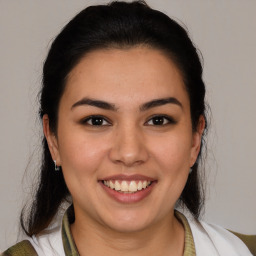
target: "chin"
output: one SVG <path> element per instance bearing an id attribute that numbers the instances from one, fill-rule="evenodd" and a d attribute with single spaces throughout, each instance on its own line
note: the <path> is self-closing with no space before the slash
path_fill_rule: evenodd
<path id="1" fill-rule="evenodd" d="M 154 222 L 152 217 L 146 215 L 141 212 L 131 212 L 128 210 L 124 210 L 126 211 L 122 211 L 118 214 L 112 214 L 107 218 L 106 214 L 102 220 L 105 226 L 106 226 L 114 231 L 122 233 L 126 233 L 139 232 L 147 228 Z"/>
<path id="2" fill-rule="evenodd" d="M 114 223 L 109 223 L 108 226 L 111 229 L 116 232 L 121 233 L 133 233 L 142 231 L 148 227 L 149 225 L 147 223 L 143 223 L 136 221 L 131 222 L 123 221 L 122 220 Z"/>

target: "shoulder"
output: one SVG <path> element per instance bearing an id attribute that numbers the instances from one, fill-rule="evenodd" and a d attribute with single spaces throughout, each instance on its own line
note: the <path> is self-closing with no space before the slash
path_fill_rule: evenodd
<path id="1" fill-rule="evenodd" d="M 36 256 L 38 255 L 35 250 L 31 243 L 27 240 L 24 240 L 11 247 L 1 254 L 1 256 Z"/>
<path id="2" fill-rule="evenodd" d="M 229 232 L 231 232 L 240 239 L 244 242 L 249 249 L 253 255 L 256 255 L 256 235 L 246 235 L 231 231 Z"/>
<path id="3" fill-rule="evenodd" d="M 227 230 L 217 225 L 209 224 L 202 221 L 198 221 L 194 219 L 189 219 L 188 221 L 190 225 L 197 253 L 197 255 L 232 255 L 236 256 L 241 255 L 246 256 L 252 255 L 247 246 L 239 237 Z M 210 251 L 213 254 L 209 254 Z"/>
<path id="4" fill-rule="evenodd" d="M 51 255 L 58 256 L 65 255 L 64 251 L 63 246 L 61 231 L 61 225 L 56 227 L 49 230 L 46 230 L 42 233 L 36 236 L 32 236 L 32 237 L 28 239 L 36 251 L 39 256 L 46 256 Z"/>
<path id="5" fill-rule="evenodd" d="M 1 256 L 56 256 L 60 256 L 65 255 L 63 247 L 61 231 L 61 226 L 57 225 L 59 226 L 52 227 L 49 229 L 44 230 L 43 232 L 38 235 L 30 237 L 28 237 L 23 241 L 16 244 L 8 249 L 0 255 Z"/>

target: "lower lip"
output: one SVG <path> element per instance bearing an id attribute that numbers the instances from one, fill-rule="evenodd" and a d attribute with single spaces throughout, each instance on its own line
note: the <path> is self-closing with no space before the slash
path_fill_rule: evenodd
<path id="1" fill-rule="evenodd" d="M 100 184 L 104 190 L 105 191 L 106 191 L 109 196 L 115 200 L 122 203 L 135 203 L 140 201 L 147 197 L 151 192 L 153 188 L 156 183 L 156 181 L 153 181 L 150 186 L 149 186 L 146 188 L 141 190 L 134 193 L 125 193 L 119 192 L 110 188 L 106 186 L 100 181 L 99 182 Z"/>

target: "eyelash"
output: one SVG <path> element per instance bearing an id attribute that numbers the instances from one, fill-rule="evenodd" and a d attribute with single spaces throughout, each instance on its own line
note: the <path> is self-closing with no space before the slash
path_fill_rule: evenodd
<path id="1" fill-rule="evenodd" d="M 155 115 L 151 117 L 150 118 L 146 123 L 147 123 L 148 126 L 164 126 L 172 124 L 176 124 L 177 122 L 171 117 L 167 115 Z M 155 118 L 155 122 L 158 118 L 158 120 L 160 119 L 164 120 L 164 123 L 162 124 L 148 124 L 151 120 L 152 123 Z"/>
<path id="2" fill-rule="evenodd" d="M 158 127 L 169 125 L 178 123 L 173 119 L 173 118 L 167 115 L 155 115 L 151 117 L 150 117 L 146 123 L 144 124 L 147 126 L 160 126 Z M 109 126 L 112 124 L 106 117 L 99 115 L 92 115 L 86 118 L 81 121 L 81 124 L 90 126 L 94 126 L 98 127 L 103 126 Z M 93 120 L 95 121 L 98 119 L 100 119 L 99 124 L 93 124 Z M 154 124 L 154 121 L 160 120 L 158 119 L 162 120 L 160 122 L 160 124 Z M 150 123 L 151 121 L 151 125 Z M 162 122 L 164 123 L 161 123 Z"/>
<path id="3" fill-rule="evenodd" d="M 81 123 L 86 125 L 93 126 L 110 126 L 111 124 L 112 123 L 103 116 L 99 115 L 92 115 L 82 120 Z M 92 124 L 93 119 L 101 119 L 101 121 L 104 122 L 102 123 L 107 122 L 107 124 Z M 91 124 L 88 123 L 91 122 Z"/>

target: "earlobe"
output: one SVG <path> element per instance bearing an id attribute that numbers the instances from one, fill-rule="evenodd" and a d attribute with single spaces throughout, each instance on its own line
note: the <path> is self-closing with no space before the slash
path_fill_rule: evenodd
<path id="1" fill-rule="evenodd" d="M 52 158 L 53 161 L 56 161 L 56 163 L 59 167 L 61 164 L 61 162 L 59 154 L 58 144 L 57 139 L 54 133 L 51 131 L 50 126 L 50 122 L 49 118 L 47 114 L 46 113 L 43 117 L 43 130 L 45 137 L 47 141 L 48 147 L 50 151 Z"/>
<path id="2" fill-rule="evenodd" d="M 193 135 L 193 140 L 192 144 L 191 157 L 190 167 L 192 167 L 195 163 L 197 159 L 197 157 L 200 151 L 201 145 L 202 136 L 205 128 L 205 118 L 201 115 L 199 119 L 198 125 L 196 130 Z"/>

